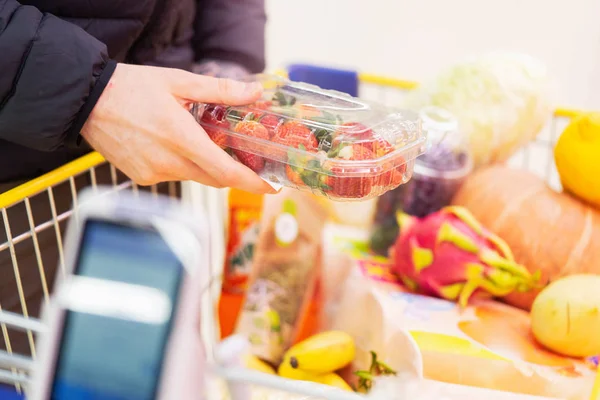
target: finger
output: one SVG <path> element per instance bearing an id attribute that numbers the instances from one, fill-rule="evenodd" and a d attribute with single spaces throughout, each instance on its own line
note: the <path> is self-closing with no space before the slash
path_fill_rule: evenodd
<path id="1" fill-rule="evenodd" d="M 157 171 L 153 179 L 161 181 L 194 181 L 209 186 L 220 188 L 224 187 L 221 183 L 202 170 L 200 167 L 191 161 L 173 152 L 168 151 L 156 156 L 153 160 L 153 169 Z"/>
<path id="2" fill-rule="evenodd" d="M 206 133 L 195 120 L 192 115 L 186 112 L 179 107 L 179 112 L 175 114 L 175 128 L 179 136 L 178 140 L 172 141 L 172 145 L 176 147 L 176 152 L 184 156 L 200 167 L 203 171 L 222 185 L 228 187 L 233 187 L 255 193 L 277 193 L 274 189 L 251 170 L 231 157 L 210 139 Z"/>
<path id="3" fill-rule="evenodd" d="M 191 161 L 185 159 L 185 163 L 190 165 L 187 168 L 188 173 L 185 177 L 179 178 L 182 180 L 187 180 L 192 181 L 216 188 L 221 188 L 225 187 L 222 183 L 212 177 Z"/>
<path id="4" fill-rule="evenodd" d="M 170 175 L 161 175 L 161 182 L 179 182 L 192 181 L 207 186 L 213 187 L 219 189 L 223 188 L 224 186 L 206 174 L 201 171 L 197 174 L 191 174 L 187 177 L 176 176 Z"/>
<path id="5" fill-rule="evenodd" d="M 220 78 L 198 75 L 184 71 L 173 71 L 172 78 L 172 87 L 173 93 L 179 97 L 188 101 L 223 104 L 228 105 L 243 105 L 252 103 L 256 101 L 261 97 L 263 89 L 261 84 L 257 82 L 243 82 L 230 79 Z"/>

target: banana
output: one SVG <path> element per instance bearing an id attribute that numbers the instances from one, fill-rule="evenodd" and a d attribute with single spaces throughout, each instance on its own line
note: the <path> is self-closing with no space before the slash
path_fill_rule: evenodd
<path id="1" fill-rule="evenodd" d="M 347 391 L 353 392 L 353 390 L 347 382 L 336 373 L 327 373 L 329 374 L 322 375 L 317 378 L 316 382 L 326 385 L 334 387 Z"/>
<path id="2" fill-rule="evenodd" d="M 284 363 L 279 366 L 278 373 L 281 377 L 294 380 L 306 381 L 313 382 L 337 388 L 348 391 L 353 391 L 351 387 L 337 374 L 332 372 L 323 374 L 317 374 L 293 368 L 288 363 Z"/>
<path id="3" fill-rule="evenodd" d="M 244 364 L 247 368 L 268 374 L 276 375 L 275 369 L 254 355 L 249 354 L 243 357 Z"/>
<path id="4" fill-rule="evenodd" d="M 290 367 L 292 366 L 288 363 L 282 363 L 279 367 L 277 372 L 279 376 L 289 379 L 296 380 L 307 381 L 311 381 L 315 382 L 315 380 L 319 378 L 319 374 L 312 373 Z"/>
<path id="5" fill-rule="evenodd" d="M 332 372 L 342 368 L 352 362 L 355 356 L 355 345 L 354 341 L 350 335 L 341 331 L 329 331 L 317 334 L 291 347 L 284 356 L 283 364 L 288 364 L 292 368 L 316 374 L 323 374 Z"/>

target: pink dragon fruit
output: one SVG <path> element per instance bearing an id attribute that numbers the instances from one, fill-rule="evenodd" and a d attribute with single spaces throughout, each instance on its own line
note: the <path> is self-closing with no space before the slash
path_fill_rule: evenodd
<path id="1" fill-rule="evenodd" d="M 393 271 L 409 289 L 422 293 L 458 302 L 464 308 L 472 297 L 503 297 L 514 291 L 523 292 L 536 288 L 540 275 L 539 271 L 532 275 L 524 266 L 515 262 L 512 252 L 506 243 L 500 238 L 487 230 L 463 207 L 450 206 L 421 219 L 398 212 L 397 217 L 400 233 L 395 244 L 390 250 L 391 256 L 394 261 Z"/>

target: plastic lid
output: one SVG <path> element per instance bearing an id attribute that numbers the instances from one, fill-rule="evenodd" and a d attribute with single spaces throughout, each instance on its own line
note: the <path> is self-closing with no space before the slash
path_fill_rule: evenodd
<path id="1" fill-rule="evenodd" d="M 324 157 L 341 161 L 348 160 L 364 163 L 363 161 L 404 156 L 405 161 L 410 161 L 423 152 L 426 135 L 421 126 L 419 116 L 412 111 L 392 109 L 382 105 L 356 98 L 344 93 L 330 90 L 325 90 L 313 85 L 292 81 L 273 75 L 255 75 L 251 79 L 260 81 L 264 87 L 263 100 L 249 106 L 229 107 L 220 119 L 225 119 L 236 124 L 242 121 L 258 121 L 267 127 L 269 135 L 255 138 L 262 146 L 255 149 L 257 153 L 285 161 L 291 148 L 307 153 L 320 153 Z M 358 152 L 352 152 L 346 148 L 361 144 L 366 150 L 359 158 Z"/>
<path id="2" fill-rule="evenodd" d="M 455 131 L 458 130 L 458 121 L 451 112 L 443 108 L 435 106 L 430 106 L 422 109 L 419 114 L 422 121 L 423 127 L 425 130 L 429 130 L 445 132 Z"/>
<path id="3" fill-rule="evenodd" d="M 447 179 L 453 179 L 462 178 L 472 171 L 473 165 L 468 145 L 466 139 L 460 130 L 458 122 L 452 113 L 442 107 L 430 106 L 422 109 L 419 113 L 424 128 L 428 133 L 427 151 L 417 159 L 415 167 L 415 174 L 433 177 L 441 177 Z"/>

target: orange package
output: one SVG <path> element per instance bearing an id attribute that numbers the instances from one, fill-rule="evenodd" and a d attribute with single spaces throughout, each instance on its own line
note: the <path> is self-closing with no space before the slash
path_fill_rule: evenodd
<path id="1" fill-rule="evenodd" d="M 228 223 L 226 252 L 223 272 L 223 285 L 218 307 L 221 332 L 223 338 L 231 335 L 234 329 L 239 311 L 243 302 L 249 273 L 250 273 L 255 245 L 259 234 L 264 196 L 235 189 L 230 189 L 228 196 Z"/>
<path id="2" fill-rule="evenodd" d="M 509 392 L 571 400 L 588 400 L 594 383 L 596 366 L 582 359 L 574 359 L 552 353 L 537 343 L 530 332 L 530 318 L 527 312 L 496 301 L 488 300 L 475 302 L 462 310 L 454 302 L 409 293 L 394 281 L 394 277 L 389 272 L 390 260 L 354 256 L 353 261 L 353 272 L 346 281 L 333 327 L 348 332 L 354 336 L 358 346 L 356 368 L 364 369 L 369 359 L 369 351 L 376 351 L 380 359 L 395 364 L 398 360 L 398 354 L 411 354 L 412 360 L 401 360 L 404 365 L 415 365 L 421 368 L 424 378 L 444 382 Z M 406 341 L 399 340 L 402 333 L 411 336 L 417 350 L 398 348 L 406 345 Z"/>

